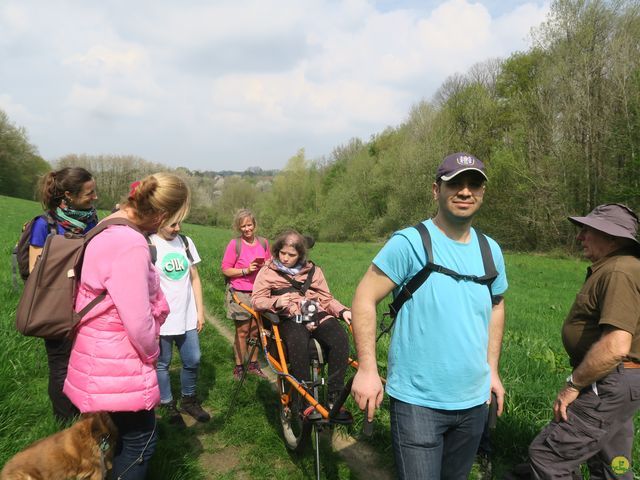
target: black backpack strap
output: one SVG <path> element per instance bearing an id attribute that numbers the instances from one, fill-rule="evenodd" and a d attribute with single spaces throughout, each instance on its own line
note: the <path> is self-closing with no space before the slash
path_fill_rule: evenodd
<path id="1" fill-rule="evenodd" d="M 289 275 L 276 269 L 277 273 L 288 281 L 291 285 L 290 287 L 286 287 L 281 289 L 275 289 L 271 290 L 271 295 L 281 295 L 285 293 L 296 292 L 300 293 L 304 296 L 309 289 L 311 285 L 312 280 L 315 273 L 316 267 L 312 262 L 312 266 L 308 273 L 307 277 L 304 282 L 300 282 L 296 280 Z"/>
<path id="2" fill-rule="evenodd" d="M 191 264 L 193 264 L 194 260 L 189 247 L 189 243 L 187 237 L 183 234 L 179 234 L 179 236 L 185 248 L 185 252 Z"/>
<path id="3" fill-rule="evenodd" d="M 406 283 L 394 298 L 392 302 L 389 306 L 389 316 L 394 320 L 404 303 L 410 299 L 415 291 L 425 282 L 434 270 L 434 266 L 439 267 L 430 261 L 433 257 L 431 237 L 425 225 L 421 222 L 414 226 L 420 234 L 426 256 L 426 264 L 419 272 Z"/>
<path id="4" fill-rule="evenodd" d="M 458 281 L 470 281 L 487 286 L 493 303 L 494 300 L 491 286 L 498 274 L 495 265 L 487 237 L 481 232 L 476 229 L 483 264 L 484 272 L 483 276 L 461 274 L 444 266 L 433 263 L 432 243 L 430 235 L 427 228 L 422 222 L 414 226 L 420 234 L 425 252 L 427 261 L 426 265 L 412 278 L 403 287 L 389 306 L 389 316 L 395 318 L 403 305 L 421 286 L 428 278 L 432 272 L 436 272 L 444 274 L 453 278 Z"/>
<path id="5" fill-rule="evenodd" d="M 489 243 L 487 237 L 480 231 L 476 229 L 476 233 L 478 238 L 485 274 L 479 278 L 477 283 L 480 283 L 487 286 L 489 290 L 492 302 L 494 305 L 498 303 L 494 297 L 492 291 L 492 285 L 498 275 L 497 271 Z"/>

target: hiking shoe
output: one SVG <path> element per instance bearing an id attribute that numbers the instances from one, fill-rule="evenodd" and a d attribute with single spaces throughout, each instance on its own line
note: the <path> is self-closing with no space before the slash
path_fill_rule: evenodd
<path id="1" fill-rule="evenodd" d="M 350 424 L 353 422 L 353 418 L 350 412 L 343 407 L 345 406 L 341 406 L 338 412 L 334 416 L 330 416 L 330 420 L 335 423 L 346 424 Z M 328 403 L 328 407 L 330 413 L 334 405 L 340 394 L 340 392 L 334 392 L 329 394 Z"/>
<path id="2" fill-rule="evenodd" d="M 168 419 L 169 424 L 175 425 L 181 427 L 185 427 L 186 425 L 181 415 L 176 406 L 176 401 L 172 400 L 171 402 L 167 403 L 160 403 L 160 409 L 162 413 L 162 417 Z"/>
<path id="3" fill-rule="evenodd" d="M 267 378 L 267 377 L 261 369 L 257 361 L 253 361 L 255 362 L 250 362 L 247 368 L 247 373 L 255 375 L 261 378 Z"/>
<path id="4" fill-rule="evenodd" d="M 244 372 L 244 368 L 243 365 L 236 365 L 234 368 L 233 372 L 233 376 L 236 381 L 240 381 L 242 377 Z"/>
<path id="5" fill-rule="evenodd" d="M 200 403 L 197 399 L 195 395 L 191 396 L 183 396 L 181 402 L 181 410 L 191 416 L 195 419 L 200 422 L 208 422 L 211 418 L 208 412 L 207 412 L 202 408 Z"/>

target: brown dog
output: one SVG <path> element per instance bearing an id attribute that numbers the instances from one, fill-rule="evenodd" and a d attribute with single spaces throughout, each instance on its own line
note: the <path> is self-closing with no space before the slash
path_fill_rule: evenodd
<path id="1" fill-rule="evenodd" d="M 84 414 L 73 426 L 35 442 L 9 460 L 0 473 L 0 480 L 60 480 L 65 479 L 104 480 L 111 465 L 118 430 L 107 413 Z"/>

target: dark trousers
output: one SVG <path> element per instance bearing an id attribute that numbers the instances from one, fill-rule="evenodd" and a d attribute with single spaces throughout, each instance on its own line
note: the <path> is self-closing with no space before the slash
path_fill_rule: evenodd
<path id="1" fill-rule="evenodd" d="M 327 353 L 329 379 L 328 386 L 328 391 L 332 393 L 341 391 L 344 384 L 344 377 L 346 372 L 349 353 L 349 346 L 347 334 L 336 318 L 328 317 L 311 333 L 304 325 L 291 320 L 285 320 L 280 325 L 280 331 L 287 348 L 287 357 L 290 364 L 290 373 L 300 381 L 310 381 L 310 362 L 308 344 L 311 337 L 315 338 Z"/>
<path id="2" fill-rule="evenodd" d="M 110 479 L 115 480 L 145 480 L 150 460 L 156 450 L 157 436 L 156 422 L 154 410 L 133 412 L 110 412 L 111 417 L 118 430 L 118 439 L 115 449 Z"/>
<path id="3" fill-rule="evenodd" d="M 59 421 L 67 423 L 73 420 L 79 413 L 79 411 L 62 391 L 66 377 L 69 360 L 73 342 L 71 339 L 45 339 L 45 347 L 47 354 L 49 373 L 48 393 L 52 406 L 54 416 Z"/>
<path id="4" fill-rule="evenodd" d="M 441 410 L 409 404 L 390 397 L 390 416 L 392 440 L 398 478 L 404 480 L 423 479 L 466 480 L 470 473 L 489 410 L 486 404 L 462 410 Z"/>
<path id="5" fill-rule="evenodd" d="M 597 382 L 597 396 L 590 386 L 583 389 L 579 396 L 568 408 L 568 422 L 552 422 L 535 438 L 529 448 L 530 459 L 534 478 L 545 479 L 572 479 L 572 474 L 581 463 L 588 462 L 591 479 L 632 479 L 631 460 L 633 437 L 633 416 L 640 406 L 640 369 L 626 369 L 620 364 L 614 371 Z"/>

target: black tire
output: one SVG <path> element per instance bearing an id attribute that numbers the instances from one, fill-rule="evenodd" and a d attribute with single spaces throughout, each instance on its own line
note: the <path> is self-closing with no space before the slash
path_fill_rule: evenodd
<path id="1" fill-rule="evenodd" d="M 311 437 L 312 426 L 310 422 L 303 420 L 301 412 L 302 406 L 306 404 L 297 391 L 291 387 L 286 380 L 279 379 L 279 383 L 286 383 L 285 387 L 291 388 L 291 398 L 288 409 L 280 402 L 280 418 L 282 426 L 285 443 L 288 449 L 297 452 L 303 452 L 309 444 Z M 281 387 L 280 391 L 283 391 Z"/>

